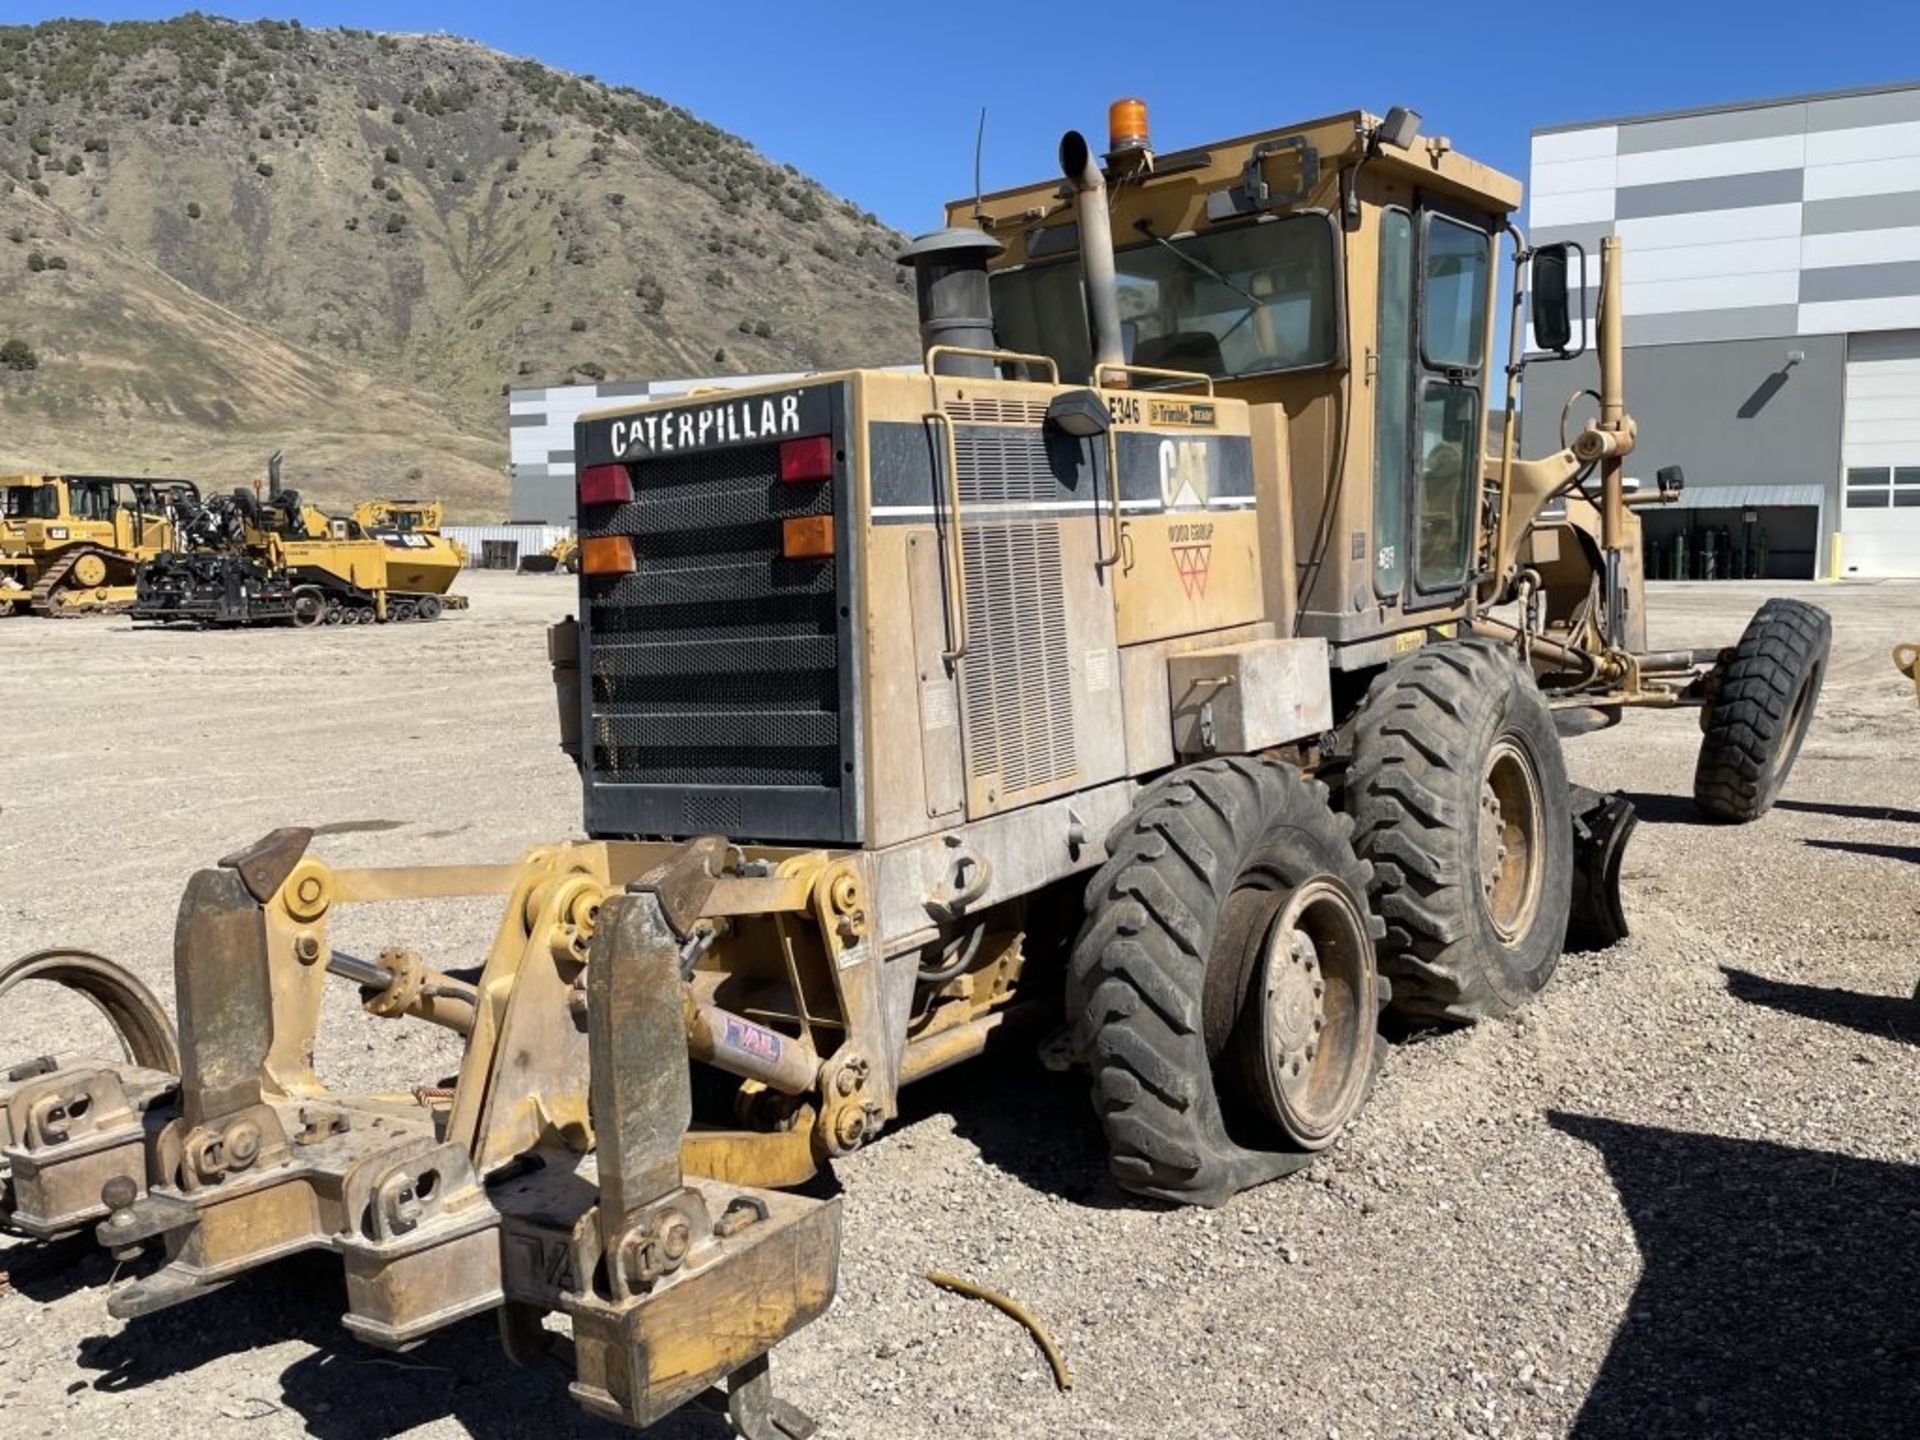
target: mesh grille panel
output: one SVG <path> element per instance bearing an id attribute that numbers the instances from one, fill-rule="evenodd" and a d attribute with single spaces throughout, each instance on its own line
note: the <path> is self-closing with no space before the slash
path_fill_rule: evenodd
<path id="1" fill-rule="evenodd" d="M 832 513 L 832 483 L 781 484 L 777 444 L 656 456 L 630 465 L 634 500 L 596 516 L 584 534 L 630 536 L 637 561 L 635 574 L 587 583 L 592 762 L 597 779 L 635 785 L 837 788 L 841 778 L 838 599 L 833 561 L 789 561 L 780 555 L 782 521 L 788 517 Z"/>
<path id="2" fill-rule="evenodd" d="M 955 420 L 989 424 L 1037 426 L 1045 422 L 1047 402 L 1012 399 L 987 398 L 973 401 L 955 400 L 946 403 L 943 410 Z"/>
<path id="3" fill-rule="evenodd" d="M 1058 522 L 968 526 L 962 540 L 967 592 L 969 653 L 962 670 L 972 777 L 1000 776 L 1000 799 L 1071 775 L 1077 767 Z"/>

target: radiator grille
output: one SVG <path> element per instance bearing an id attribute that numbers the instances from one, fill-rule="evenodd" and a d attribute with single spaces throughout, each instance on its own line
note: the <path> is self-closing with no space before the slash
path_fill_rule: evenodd
<path id="1" fill-rule="evenodd" d="M 986 398 L 977 400 L 950 400 L 943 406 L 945 412 L 955 421 L 1006 425 L 1037 426 L 1044 422 L 1048 408 L 1046 402 L 1014 399 Z"/>
<path id="2" fill-rule="evenodd" d="M 739 787 L 836 787 L 842 774 L 837 597 L 832 561 L 788 561 L 780 555 L 782 519 L 832 511 L 831 484 L 782 485 L 778 477 L 778 446 L 770 444 L 655 457 L 630 466 L 635 499 L 596 519 L 588 534 L 631 536 L 637 573 L 588 585 L 591 761 L 598 778 L 620 784 Z M 685 807 L 691 831 L 733 811 L 717 799 Z"/>
<path id="3" fill-rule="evenodd" d="M 1072 677 L 1064 599 L 1060 530 L 1054 519 L 996 523 L 966 518 L 962 546 L 966 586 L 969 652 L 962 668 L 969 779 L 995 785 L 1001 804 L 1024 791 L 1072 776 L 1078 765 L 1073 718 Z M 961 428 L 956 440 L 963 517 L 968 504 L 1048 499 L 1056 483 L 1040 430 L 971 432 Z"/>

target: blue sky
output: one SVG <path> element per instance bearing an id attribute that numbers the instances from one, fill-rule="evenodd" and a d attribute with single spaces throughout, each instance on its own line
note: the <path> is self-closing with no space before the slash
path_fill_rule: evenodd
<path id="1" fill-rule="evenodd" d="M 935 227 L 943 200 L 970 191 L 974 129 L 980 105 L 987 106 L 986 188 L 1022 183 L 1050 173 L 1057 134 L 1071 126 L 1101 136 L 1108 99 L 1134 93 L 1150 101 L 1157 145 L 1171 148 L 1349 109 L 1408 104 L 1466 153 L 1524 178 L 1529 130 L 1542 125 L 1828 89 L 1920 79 L 1920 4 L 1890 0 L 1830 0 L 1823 4 L 1616 3 L 1617 41 L 1598 33 L 1599 5 L 1480 6 L 1357 4 L 1331 7 L 1246 3 L 980 4 L 970 29 L 965 7 L 867 0 L 554 6 L 493 0 L 458 5 L 314 2 L 295 6 L 199 6 L 215 13 L 400 31 L 451 30 L 500 49 L 658 94 L 746 138 L 909 233 Z M 17 23 L 79 13 L 100 19 L 164 17 L 180 6 L 7 0 L 0 18 Z M 1352 22 L 1343 35 L 1330 15 Z"/>

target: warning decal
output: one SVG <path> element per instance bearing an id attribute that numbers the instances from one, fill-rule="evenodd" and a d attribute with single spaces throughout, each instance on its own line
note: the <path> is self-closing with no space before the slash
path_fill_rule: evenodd
<path id="1" fill-rule="evenodd" d="M 1210 567 L 1211 544 L 1177 545 L 1172 548 L 1173 560 L 1184 592 L 1189 599 L 1205 595 Z"/>

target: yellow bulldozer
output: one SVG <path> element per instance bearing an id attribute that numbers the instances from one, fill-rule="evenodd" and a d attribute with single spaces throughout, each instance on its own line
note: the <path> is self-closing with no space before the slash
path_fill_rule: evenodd
<path id="1" fill-rule="evenodd" d="M 1553 456 L 1487 445 L 1503 233 L 1542 355 L 1575 351 L 1584 263 L 1566 247 L 1531 248 L 1513 224 L 1520 185 L 1422 132 L 1411 111 L 1356 112 L 1167 152 L 1154 148 L 1138 101 L 1120 103 L 1104 157 L 1070 132 L 1051 176 L 961 203 L 910 251 L 926 348 L 921 371 L 851 370 L 589 414 L 578 422 L 579 612 L 549 637 L 563 745 L 579 765 L 586 834 L 505 862 L 394 869 L 332 866 L 302 829 L 280 830 L 191 877 L 174 932 L 178 1041 L 145 987 L 87 957 L 31 957 L 14 972 L 67 980 L 122 1017 L 130 1061 L 16 1066 L 0 1086 L 9 1227 L 45 1236 L 89 1227 L 128 1267 L 106 1306 L 128 1320 L 193 1299 L 295 1249 L 330 1250 L 345 1265 L 348 1330 L 396 1349 L 487 1310 L 515 1360 L 545 1353 L 553 1314 L 572 1325 L 573 1395 L 593 1413 L 642 1427 L 719 1384 L 736 1428 L 753 1440 L 809 1434 L 810 1421 L 772 1393 L 768 1351 L 830 1305 L 842 1210 L 805 1182 L 886 1131 L 906 1085 L 1014 1041 L 1083 1069 L 1119 1188 L 1156 1201 L 1211 1205 L 1302 1168 L 1336 1141 L 1374 1084 L 1386 1011 L 1421 1026 L 1509 1014 L 1549 982 L 1570 933 L 1619 935 L 1618 867 L 1631 807 L 1569 786 L 1554 711 L 1699 706 L 1705 724 L 1695 796 L 1712 819 L 1751 820 L 1773 803 L 1813 717 L 1829 633 L 1821 611 L 1771 601 L 1732 648 L 1648 652 L 1635 509 L 1621 470 L 1637 439 L 1622 384 L 1619 247 L 1606 244 L 1593 337 L 1603 360 L 1599 415 Z M 357 986 L 370 1014 L 461 1036 L 458 1080 L 397 1097 L 337 1092 L 312 1067 L 327 977 Z M 497 896 L 504 917 L 486 957 L 347 953 L 329 935 L 343 911 L 444 896 Z M 1526 367 L 1517 322 L 1506 399 Z"/>
<path id="2" fill-rule="evenodd" d="M 447 608 L 464 608 L 466 599 L 449 592 L 465 562 L 465 551 L 439 533 L 440 502 L 372 500 L 360 503 L 350 517 L 336 517 L 302 501 L 297 491 L 280 487 L 276 462 L 264 500 L 245 488 L 182 508 L 176 543 L 137 567 L 132 614 L 136 620 L 214 626 L 360 624 L 436 619 Z"/>
<path id="3" fill-rule="evenodd" d="M 185 480 L 61 474 L 0 475 L 0 615 L 29 613 L 45 616 L 115 613 L 128 609 L 135 597 L 135 573 L 139 564 L 170 547 L 180 506 L 198 502 L 198 487 Z"/>
<path id="4" fill-rule="evenodd" d="M 521 573 L 553 573 L 557 571 L 569 574 L 578 574 L 580 565 L 578 537 L 568 534 L 541 552 L 521 556 L 518 568 Z"/>

